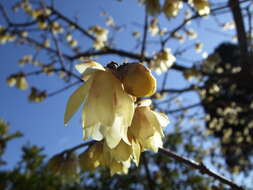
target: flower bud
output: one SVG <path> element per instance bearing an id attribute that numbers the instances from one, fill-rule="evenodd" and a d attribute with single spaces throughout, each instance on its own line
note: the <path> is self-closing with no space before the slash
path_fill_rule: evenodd
<path id="1" fill-rule="evenodd" d="M 124 65 L 119 68 L 119 71 L 122 82 L 124 86 L 124 90 L 128 93 L 132 95 L 137 97 L 141 97 L 150 96 L 154 94 L 156 90 L 156 80 L 151 73 L 150 70 L 141 64 L 137 63 L 131 63 L 133 64 L 128 64 Z"/>

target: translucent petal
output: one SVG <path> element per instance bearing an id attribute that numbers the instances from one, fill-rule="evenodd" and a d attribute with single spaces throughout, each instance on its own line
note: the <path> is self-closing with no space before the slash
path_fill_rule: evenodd
<path id="1" fill-rule="evenodd" d="M 121 141 L 114 149 L 111 149 L 111 153 L 112 159 L 116 159 L 115 160 L 120 162 L 122 161 L 125 161 L 129 159 L 131 154 L 132 154 L 132 150 L 131 146 L 127 145 L 125 142 Z"/>
<path id="2" fill-rule="evenodd" d="M 83 103 L 85 99 L 88 94 L 91 84 L 92 80 L 90 80 L 86 83 L 84 84 L 73 93 L 68 100 L 64 116 L 64 124 L 68 124 L 67 123 L 72 117 L 78 109 L 82 103 Z"/>
<path id="3" fill-rule="evenodd" d="M 105 70 L 103 66 L 100 64 L 96 62 L 91 60 L 92 61 L 88 61 L 80 64 L 75 65 L 75 67 L 81 74 L 85 74 L 84 73 L 88 68 L 98 70 Z"/>
<path id="4" fill-rule="evenodd" d="M 100 64 L 94 61 L 89 61 L 87 62 L 75 65 L 75 67 L 82 75 L 83 73 L 83 80 L 88 80 L 91 75 L 92 74 L 96 72 L 97 71 L 101 71 L 99 70 L 105 71 L 105 68 Z"/>
<path id="5" fill-rule="evenodd" d="M 110 126 L 113 124 L 115 117 L 115 110 L 116 102 L 114 101 L 115 97 L 115 83 L 119 82 L 113 74 L 109 72 L 99 71 L 94 74 L 94 78 L 93 82 L 92 87 L 90 91 L 88 99 L 89 109 L 94 110 L 93 114 L 96 114 L 96 116 L 101 124 L 106 126 Z"/>
<path id="6" fill-rule="evenodd" d="M 162 139 L 160 134 L 156 132 L 154 135 L 154 136 L 151 137 L 141 142 L 143 143 L 141 144 L 144 149 L 149 149 L 153 151 L 154 152 L 158 152 L 158 148 L 162 148 L 163 146 L 163 144 Z"/>
<path id="7" fill-rule="evenodd" d="M 87 170 L 91 171 L 95 169 L 99 166 L 103 164 L 103 146 L 101 142 L 96 142 L 96 143 L 92 145 L 89 149 L 79 155 L 79 162 L 81 169 L 86 170 Z"/>
<path id="8" fill-rule="evenodd" d="M 87 127 L 83 128 L 83 137 L 86 141 L 87 140 L 91 138 L 98 141 L 102 140 L 104 138 L 100 131 L 100 123 L 97 124 L 90 127 Z"/>
<path id="9" fill-rule="evenodd" d="M 165 127 L 170 123 L 168 118 L 165 114 L 153 111 L 153 112 L 156 116 L 157 119 L 159 123 L 162 127 Z"/>
<path id="10" fill-rule="evenodd" d="M 150 120 L 149 116 L 150 118 L 149 110 L 147 110 L 147 107 L 140 107 L 136 108 L 134 116 L 131 127 L 130 131 L 131 130 L 134 137 L 139 138 L 147 138 L 153 135 L 154 134 L 154 130 L 153 126 L 151 126 Z M 152 118 L 152 115 L 151 116 Z"/>
<path id="11" fill-rule="evenodd" d="M 100 130 L 104 137 L 109 148 L 113 149 L 114 148 L 118 145 L 121 139 L 121 131 L 122 117 L 116 117 L 116 118 L 113 125 L 111 126 L 102 126 Z"/>
<path id="12" fill-rule="evenodd" d="M 138 167 L 139 164 L 140 156 L 141 152 L 141 148 L 139 143 L 135 140 L 133 138 L 132 143 L 132 147 L 133 153 L 134 161 Z"/>

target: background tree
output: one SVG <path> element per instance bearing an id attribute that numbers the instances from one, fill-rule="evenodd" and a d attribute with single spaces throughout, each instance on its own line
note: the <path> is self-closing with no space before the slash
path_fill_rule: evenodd
<path id="1" fill-rule="evenodd" d="M 18 62 L 19 66 L 23 66 L 22 71 L 11 74 L 7 79 L 7 84 L 23 90 L 30 88 L 30 93 L 28 97 L 31 102 L 41 102 L 83 82 L 81 76 L 75 72 L 74 66 L 78 63 L 93 59 L 106 65 L 112 61 L 121 65 L 125 62 L 141 62 L 153 71 L 158 80 L 157 92 L 151 97 L 153 101 L 153 109 L 165 113 L 170 117 L 171 123 L 164 139 L 164 147 L 170 150 L 160 149 L 158 154 L 145 152 L 138 168 L 132 166 L 127 176 L 118 175 L 111 177 L 107 170 L 103 168 L 90 172 L 80 170 L 78 163 L 78 157 L 81 149 L 86 150 L 93 142 L 81 144 L 56 154 L 47 165 L 40 148 L 33 146 L 23 147 L 23 156 L 17 167 L 12 170 L 2 172 L 5 188 L 48 188 L 76 189 L 80 188 L 99 189 L 108 188 L 137 189 L 219 189 L 228 188 L 241 189 L 238 185 L 227 179 L 233 177 L 237 183 L 237 173 L 242 175 L 250 171 L 252 165 L 250 158 L 252 153 L 251 144 L 252 123 L 250 118 L 252 109 L 251 96 L 252 24 L 252 2 L 248 0 L 211 1 L 201 0 L 184 1 L 178 0 L 169 1 L 148 0 L 134 3 L 141 4 L 140 10 L 144 13 L 143 18 L 133 25 L 128 26 L 117 24 L 109 14 L 103 11 L 101 16 L 105 18 L 105 24 L 88 26 L 82 23 L 76 18 L 67 16 L 57 8 L 57 2 L 20 0 L 11 4 L 0 4 L 0 11 L 2 15 L 0 31 L 0 40 L 1 44 L 12 43 L 24 47 L 30 47 L 31 54 L 23 56 Z M 236 31 L 236 44 L 223 43 L 219 45 L 223 38 L 215 44 L 217 48 L 209 55 L 204 52 L 202 57 L 198 53 L 202 51 L 203 45 L 197 38 L 203 27 L 211 21 L 203 19 L 208 15 L 217 24 L 208 31 L 217 34 L 232 36 Z M 33 76 L 39 77 L 52 75 L 64 81 L 65 86 L 52 92 L 34 86 L 46 86 L 40 81 L 29 79 Z M 226 179 L 209 170 L 206 166 L 215 167 L 216 171 L 225 173 Z M 134 44 L 124 46 L 121 42 L 121 37 L 127 37 Z M 199 30 L 195 32 L 189 25 L 193 25 Z M 196 160 L 198 164 L 194 162 L 179 155 Z M 220 30 L 232 29 L 232 33 Z M 229 20 L 228 15 L 232 15 L 233 19 Z M 133 36 L 129 38 L 129 29 Z M 203 34 L 207 40 L 209 34 Z M 36 181 L 43 181 L 42 186 Z M 178 156 L 171 151 L 179 152 Z M 20 186 L 20 180 L 25 184 Z M 250 186 L 253 184 L 241 184 Z M 194 170 L 198 169 L 200 173 Z"/>

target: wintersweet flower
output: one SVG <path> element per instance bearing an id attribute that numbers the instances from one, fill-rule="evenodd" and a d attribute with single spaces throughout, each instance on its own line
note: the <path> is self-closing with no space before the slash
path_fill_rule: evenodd
<path id="1" fill-rule="evenodd" d="M 177 15 L 179 11 L 183 6 L 183 4 L 181 0 L 165 0 L 164 6 L 163 7 L 163 11 L 164 13 L 168 18 L 177 16 Z"/>
<path id="2" fill-rule="evenodd" d="M 162 148 L 163 146 L 162 138 L 164 137 L 163 128 L 167 126 L 169 122 L 168 118 L 165 114 L 153 111 L 150 108 L 151 100 L 144 100 L 136 107 L 132 123 L 129 129 L 128 135 L 130 138 L 135 140 L 135 142 L 139 144 L 141 148 L 141 152 L 145 150 L 149 149 L 157 153 L 158 149 L 158 148 Z M 133 147 L 133 142 L 132 145 Z"/>
<path id="3" fill-rule="evenodd" d="M 124 142 L 125 141 L 121 141 L 116 147 L 112 149 L 108 147 L 106 143 L 103 141 L 99 141 L 97 142 L 96 142 L 92 145 L 84 152 L 79 156 L 79 160 L 80 166 L 83 170 L 87 171 L 91 171 L 95 170 L 98 166 L 106 167 L 110 169 L 111 175 L 118 174 L 127 173 L 130 166 L 130 162 L 132 158 L 131 156 L 132 154 L 132 147 Z"/>
<path id="4" fill-rule="evenodd" d="M 127 131 L 132 121 L 134 110 L 134 101 L 133 97 L 126 93 L 121 82 L 109 69 L 105 69 L 102 65 L 94 61 L 88 61 L 90 62 L 83 63 L 76 66 L 77 70 L 83 74 L 86 82 L 73 93 L 69 99 L 67 105 L 64 118 L 64 123 L 67 123 L 82 104 L 84 104 L 82 114 L 83 138 L 87 139 L 91 138 L 99 141 L 104 139 L 109 148 L 115 148 L 120 143 L 121 139 L 130 145 L 127 135 Z"/>

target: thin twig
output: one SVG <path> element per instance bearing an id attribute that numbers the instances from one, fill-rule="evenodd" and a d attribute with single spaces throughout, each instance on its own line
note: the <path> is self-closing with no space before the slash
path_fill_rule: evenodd
<path id="1" fill-rule="evenodd" d="M 89 146 L 95 143 L 97 141 L 87 141 L 89 142 L 82 143 L 78 145 L 71 148 L 65 150 L 58 154 L 59 155 L 68 154 L 73 152 L 77 150 L 78 149 L 88 146 Z"/>
<path id="2" fill-rule="evenodd" d="M 161 148 L 159 149 L 159 153 L 160 153 L 176 160 L 179 162 L 183 163 L 195 169 L 200 171 L 200 173 L 205 174 L 209 176 L 213 177 L 221 182 L 221 183 L 229 185 L 233 190 L 244 190 L 244 188 L 236 184 L 232 181 L 217 173 L 213 171 L 206 167 L 203 163 L 199 163 L 193 160 L 186 158 L 171 151 L 167 149 Z"/>
<path id="3" fill-rule="evenodd" d="M 145 19 L 144 23 L 143 36 L 141 51 L 141 58 L 144 59 L 146 47 L 147 43 L 146 44 L 147 39 L 148 25 L 148 14 L 146 6 L 145 7 Z"/>
<path id="4" fill-rule="evenodd" d="M 63 20 L 69 24 L 73 26 L 77 29 L 83 34 L 93 41 L 97 39 L 96 38 L 90 34 L 83 28 L 78 24 L 65 16 L 62 14 L 57 10 L 53 7 L 47 7 L 52 10 L 52 13 L 56 15 Z"/>

